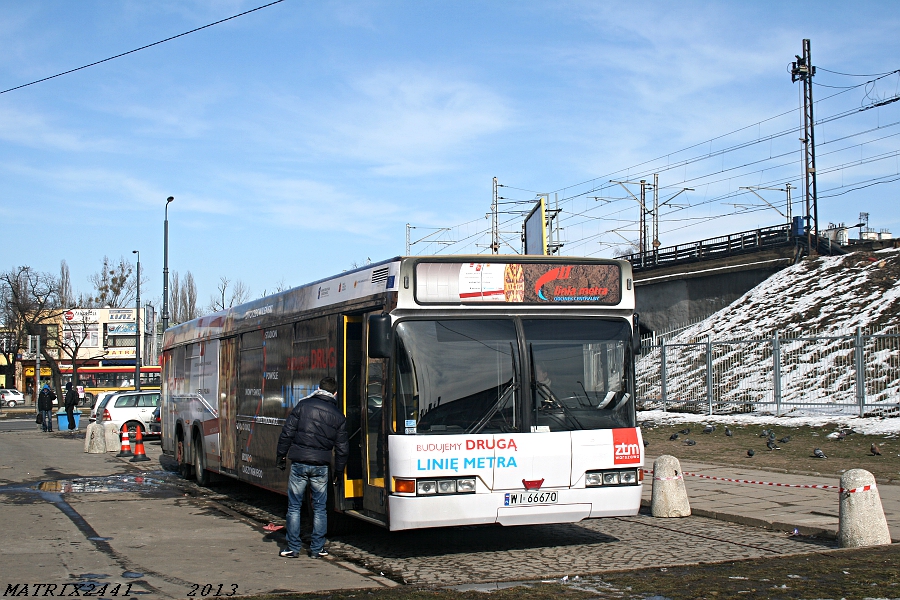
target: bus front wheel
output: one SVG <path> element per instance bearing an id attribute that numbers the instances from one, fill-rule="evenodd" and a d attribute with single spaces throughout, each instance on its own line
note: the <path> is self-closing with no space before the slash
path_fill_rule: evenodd
<path id="1" fill-rule="evenodd" d="M 191 464 L 187 463 L 185 454 L 186 448 L 182 434 L 179 432 L 176 441 L 176 458 L 178 473 L 185 479 L 189 479 L 193 474 L 193 469 Z"/>
<path id="2" fill-rule="evenodd" d="M 210 479 L 209 471 L 206 470 L 206 464 L 205 455 L 203 451 L 203 444 L 201 439 L 198 435 L 194 437 L 193 453 L 194 455 L 194 465 L 195 477 L 198 485 L 205 487 L 209 485 Z"/>

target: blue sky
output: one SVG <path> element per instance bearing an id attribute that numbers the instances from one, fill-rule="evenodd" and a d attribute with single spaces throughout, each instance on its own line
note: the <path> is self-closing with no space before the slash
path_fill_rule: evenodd
<path id="1" fill-rule="evenodd" d="M 222 277 L 245 282 L 254 297 L 281 284 L 296 286 L 365 263 L 405 253 L 406 223 L 414 240 L 447 226 L 431 238 L 457 244 L 416 244 L 412 253 L 485 252 L 493 176 L 498 177 L 504 199 L 528 202 L 544 191 L 561 199 L 564 254 L 612 256 L 636 238 L 637 204 L 610 180 L 660 175 L 660 200 L 691 186 L 659 213 L 662 246 L 783 222 L 784 218 L 740 188 L 800 185 L 800 143 L 793 132 L 728 153 L 718 151 L 789 131 L 800 123 L 798 86 L 786 71 L 805 38 L 811 38 L 814 65 L 848 74 L 880 74 L 900 69 L 900 4 L 893 2 L 720 3 L 578 2 L 286 2 L 125 57 L 0 96 L 0 215 L 6 231 L 0 269 L 24 265 L 56 273 L 63 258 L 69 263 L 75 291 L 90 292 L 89 278 L 105 254 L 114 260 L 140 249 L 145 282 L 141 294 L 158 305 L 162 289 L 163 210 L 170 194 L 170 272 L 193 272 L 204 305 Z M 259 1 L 50 1 L 0 2 L 0 89 L 6 89 L 139 47 L 263 4 Z M 899 102 L 825 122 L 817 131 L 820 199 L 820 227 L 831 221 L 855 224 L 861 211 L 870 212 L 870 226 L 900 234 L 900 182 L 879 183 L 900 175 Z M 816 118 L 842 114 L 900 93 L 897 74 L 851 91 L 816 86 Z M 818 71 L 815 81 L 845 87 L 871 80 Z M 501 230 L 518 231 L 522 216 L 506 213 Z M 784 211 L 784 193 L 765 190 L 766 198 Z M 518 234 L 503 234 L 518 249 Z"/>

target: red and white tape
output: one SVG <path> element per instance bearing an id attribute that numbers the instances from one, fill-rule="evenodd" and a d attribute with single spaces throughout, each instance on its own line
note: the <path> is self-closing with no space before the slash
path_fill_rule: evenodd
<path id="1" fill-rule="evenodd" d="M 840 489 L 840 493 L 845 493 L 849 494 L 854 493 L 868 491 L 872 491 L 876 489 L 876 484 L 871 484 L 867 485 L 857 488 L 850 489 L 842 488 Z"/>
<path id="2" fill-rule="evenodd" d="M 866 486 L 863 488 L 857 488 L 853 490 L 846 490 L 838 486 L 813 484 L 815 485 L 803 484 L 791 484 L 761 481 L 718 477 L 688 472 L 683 472 L 683 475 L 719 481 L 764 485 L 776 487 L 784 487 L 810 489 L 822 489 L 837 490 L 847 493 L 853 493 L 857 491 L 865 491 L 870 488 L 874 488 L 874 486 Z M 645 474 L 652 474 L 652 470 L 645 470 Z"/>
<path id="3" fill-rule="evenodd" d="M 670 477 L 654 477 L 653 479 L 656 481 L 668 481 L 679 480 L 683 479 L 682 475 L 676 475 L 678 476 Z"/>

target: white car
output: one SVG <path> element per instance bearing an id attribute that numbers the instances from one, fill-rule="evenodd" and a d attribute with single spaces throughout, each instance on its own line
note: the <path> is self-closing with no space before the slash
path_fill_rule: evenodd
<path id="1" fill-rule="evenodd" d="M 160 402 L 160 390 L 151 390 L 149 391 L 141 391 L 125 392 L 114 394 L 101 401 L 97 408 L 97 421 L 101 423 L 113 423 L 119 431 L 127 423 L 128 431 L 132 434 L 140 427 L 143 437 L 150 434 L 154 411 Z"/>
<path id="2" fill-rule="evenodd" d="M 5 407 L 13 408 L 19 405 L 24 405 L 24 396 L 20 391 L 13 389 L 0 389 L 0 406 L 7 406 Z"/>
<path id="3" fill-rule="evenodd" d="M 91 409 L 89 417 L 89 422 L 94 423 L 97 419 L 97 412 L 98 408 L 103 402 L 107 398 L 111 396 L 121 392 L 111 391 L 106 391 L 98 393 Z"/>

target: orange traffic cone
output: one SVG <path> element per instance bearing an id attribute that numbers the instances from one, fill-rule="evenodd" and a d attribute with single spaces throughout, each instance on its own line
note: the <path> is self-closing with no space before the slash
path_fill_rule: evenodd
<path id="1" fill-rule="evenodd" d="M 147 461 L 151 460 L 147 456 L 145 452 L 142 435 L 142 429 L 139 425 L 136 429 L 135 448 L 134 455 L 130 462 L 138 462 Z"/>
<path id="2" fill-rule="evenodd" d="M 115 456 L 120 457 L 124 457 L 133 456 L 131 448 L 127 424 L 123 424 L 121 432 L 121 447 L 120 452 Z"/>

